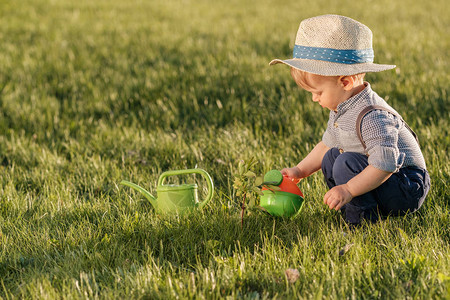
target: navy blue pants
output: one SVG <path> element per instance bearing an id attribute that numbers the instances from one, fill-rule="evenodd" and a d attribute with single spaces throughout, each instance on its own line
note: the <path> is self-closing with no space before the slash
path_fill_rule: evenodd
<path id="1" fill-rule="evenodd" d="M 423 169 L 415 167 L 403 167 L 398 172 L 392 174 L 389 179 L 377 188 L 365 194 L 355 197 L 348 203 L 341 208 L 346 222 L 353 224 L 358 224 L 364 219 L 374 222 L 378 220 L 380 216 L 385 216 L 392 215 L 399 216 L 414 212 L 421 207 L 430 188 L 430 178 L 428 172 Z M 330 189 L 334 186 L 344 184 L 357 175 L 368 166 L 368 160 L 367 156 L 359 153 L 351 152 L 345 152 L 341 154 L 337 148 L 331 148 L 325 155 L 322 162 L 322 170 L 327 184 Z"/>

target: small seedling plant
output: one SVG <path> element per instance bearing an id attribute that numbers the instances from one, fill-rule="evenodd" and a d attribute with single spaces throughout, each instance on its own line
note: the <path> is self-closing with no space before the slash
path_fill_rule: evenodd
<path id="1" fill-rule="evenodd" d="M 258 165 L 258 161 L 254 158 L 250 158 L 248 161 L 241 160 L 238 164 L 237 172 L 234 176 L 234 182 L 233 186 L 235 190 L 235 194 L 238 199 L 241 206 L 241 228 L 243 225 L 243 219 L 246 208 L 257 208 L 263 210 L 265 209 L 259 206 L 259 198 L 263 195 L 262 186 L 273 192 L 280 189 L 279 187 L 274 185 L 270 182 L 264 182 L 264 176 L 259 176 L 254 172 Z"/>

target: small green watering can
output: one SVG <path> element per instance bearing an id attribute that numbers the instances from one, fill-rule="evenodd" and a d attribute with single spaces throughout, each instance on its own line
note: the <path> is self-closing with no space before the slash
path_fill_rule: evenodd
<path id="1" fill-rule="evenodd" d="M 123 180 L 120 184 L 128 186 L 142 193 L 149 201 L 156 211 L 163 214 L 166 213 L 183 213 L 194 208 L 202 208 L 212 199 L 214 191 L 214 186 L 211 178 L 207 172 L 202 169 L 188 169 L 184 170 L 173 170 L 164 172 L 159 176 L 157 190 L 158 198 L 153 197 L 147 190 L 131 182 Z M 208 193 L 205 199 L 201 202 L 198 201 L 197 188 L 197 184 L 186 184 L 176 185 L 172 184 L 168 185 L 163 184 L 166 177 L 171 176 L 187 174 L 194 174 L 194 173 L 202 175 L 206 180 L 208 187 Z"/>
<path id="2" fill-rule="evenodd" d="M 265 174 L 264 178 L 263 189 L 262 187 L 263 194 L 260 199 L 260 206 L 266 210 L 270 215 L 281 217 L 296 217 L 300 212 L 303 206 L 304 200 L 303 194 L 297 185 L 292 180 L 285 176 L 283 176 L 281 172 L 277 170 L 271 170 Z M 277 190 L 272 191 L 266 185 L 278 186 Z"/>

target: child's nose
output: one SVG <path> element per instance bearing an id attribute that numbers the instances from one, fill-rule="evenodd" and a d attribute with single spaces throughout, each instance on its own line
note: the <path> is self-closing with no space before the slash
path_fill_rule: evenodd
<path id="1" fill-rule="evenodd" d="M 320 98 L 319 95 L 315 94 L 312 95 L 312 99 L 314 102 L 318 102 Z"/>

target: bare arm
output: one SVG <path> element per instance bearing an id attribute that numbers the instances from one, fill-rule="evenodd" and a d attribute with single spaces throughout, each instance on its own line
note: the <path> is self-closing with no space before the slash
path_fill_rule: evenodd
<path id="1" fill-rule="evenodd" d="M 376 188 L 386 181 L 392 174 L 392 173 L 378 169 L 370 165 L 368 165 L 362 172 L 347 182 L 347 186 L 351 194 L 355 197 L 366 193 Z"/>
<path id="2" fill-rule="evenodd" d="M 376 188 L 386 181 L 392 174 L 392 173 L 381 170 L 369 165 L 360 173 L 354 177 L 345 184 L 339 185 L 331 189 L 325 194 L 324 199 L 324 203 L 328 205 L 330 209 L 338 210 L 344 205 L 352 200 L 352 198 L 366 193 Z"/>
<path id="3" fill-rule="evenodd" d="M 303 160 L 296 166 L 292 168 L 286 168 L 282 170 L 282 173 L 293 179 L 294 182 L 298 182 L 302 178 L 309 176 L 314 173 L 321 168 L 322 161 L 325 154 L 330 148 L 326 146 L 323 142 L 319 142 Z"/>

